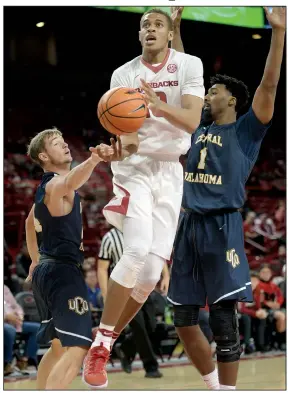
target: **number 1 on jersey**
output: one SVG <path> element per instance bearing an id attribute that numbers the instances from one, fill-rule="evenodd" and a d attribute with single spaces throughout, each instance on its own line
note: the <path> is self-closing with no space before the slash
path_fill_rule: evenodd
<path id="1" fill-rule="evenodd" d="M 155 92 L 158 97 L 159 97 L 161 101 L 167 103 L 167 97 L 165 93 L 160 91 L 156 92 Z M 150 117 L 150 113 L 149 109 L 148 109 L 146 118 L 150 118 L 151 116 Z M 160 116 L 155 116 L 158 117 Z"/>
<path id="2" fill-rule="evenodd" d="M 198 169 L 205 169 L 207 153 L 207 149 L 206 147 L 204 148 L 200 151 L 200 159 L 198 165 Z"/>

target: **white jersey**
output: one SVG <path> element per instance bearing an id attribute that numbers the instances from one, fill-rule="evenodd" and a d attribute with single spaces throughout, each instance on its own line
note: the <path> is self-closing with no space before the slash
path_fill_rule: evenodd
<path id="1" fill-rule="evenodd" d="M 137 57 L 114 71 L 111 80 L 111 88 L 120 87 L 127 87 L 137 89 L 141 91 L 141 79 L 147 82 L 157 94 L 161 100 L 166 102 L 170 105 L 176 107 L 181 107 L 181 95 L 192 95 L 204 99 L 203 70 L 202 61 L 197 57 L 182 53 L 169 49 L 166 57 L 160 65 L 151 65 L 144 61 L 142 56 Z M 149 156 L 159 160 L 172 160 L 177 159 L 189 149 L 191 136 L 186 132 L 176 127 L 170 123 L 163 117 L 156 117 L 150 112 L 142 127 L 138 131 L 140 144 L 137 155 Z"/>

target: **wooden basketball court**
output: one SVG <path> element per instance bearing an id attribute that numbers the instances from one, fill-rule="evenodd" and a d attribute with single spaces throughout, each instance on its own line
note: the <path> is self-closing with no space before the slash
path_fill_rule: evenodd
<path id="1" fill-rule="evenodd" d="M 182 390 L 186 389 L 193 390 L 203 390 L 205 386 L 195 368 L 187 362 L 182 364 L 169 365 L 169 361 L 161 365 L 161 370 L 163 377 L 159 379 L 150 379 L 144 378 L 144 370 L 133 371 L 130 375 L 123 372 L 109 372 L 109 390 Z M 284 355 L 280 355 L 272 357 L 245 359 L 241 360 L 237 389 L 242 390 L 286 390 L 286 372 L 285 361 L 286 359 Z M 35 380 L 25 380 L 4 383 L 4 390 L 36 390 L 36 385 Z M 82 382 L 81 377 L 78 377 L 71 385 L 70 390 L 87 390 L 87 388 Z"/>

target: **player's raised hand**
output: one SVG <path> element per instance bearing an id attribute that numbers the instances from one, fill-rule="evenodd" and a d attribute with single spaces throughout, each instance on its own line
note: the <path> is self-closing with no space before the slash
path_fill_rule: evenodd
<path id="1" fill-rule="evenodd" d="M 174 31 L 178 29 L 180 29 L 181 20 L 182 14 L 184 7 L 182 6 L 177 6 L 175 7 L 170 7 L 171 11 L 171 16 L 173 23 L 173 27 Z"/>
<path id="2" fill-rule="evenodd" d="M 122 150 L 122 145 L 121 140 L 119 136 L 117 136 L 117 144 L 114 138 L 110 138 L 111 146 L 105 144 L 101 144 L 95 147 L 90 147 L 89 149 L 92 154 L 91 156 L 95 155 L 95 156 L 99 157 L 98 160 L 100 159 L 106 162 L 116 161 L 120 161 L 123 159 Z"/>
<path id="3" fill-rule="evenodd" d="M 286 28 L 286 7 L 264 7 L 267 19 L 273 29 L 281 29 L 285 30 Z"/>
<path id="4" fill-rule="evenodd" d="M 150 85 L 146 83 L 142 78 L 141 81 L 142 86 L 141 87 L 144 92 L 144 98 L 147 104 L 148 109 L 156 116 L 161 116 L 161 106 L 163 103 L 154 91 L 150 86 Z"/>

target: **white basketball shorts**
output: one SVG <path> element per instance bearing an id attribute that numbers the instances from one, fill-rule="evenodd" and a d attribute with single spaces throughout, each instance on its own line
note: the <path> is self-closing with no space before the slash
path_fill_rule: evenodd
<path id="1" fill-rule="evenodd" d="M 113 190 L 115 197 L 103 208 L 103 213 L 108 222 L 121 231 L 122 230 L 124 216 L 128 217 L 139 218 L 139 225 L 144 222 L 143 229 L 145 231 L 145 221 L 150 224 L 152 219 L 153 237 L 153 242 L 150 252 L 166 259 L 170 259 L 178 222 L 182 199 L 183 187 L 183 168 L 179 161 L 158 161 L 150 157 L 146 157 L 135 155 L 121 162 L 113 162 L 111 166 L 114 175 L 113 180 Z"/>

